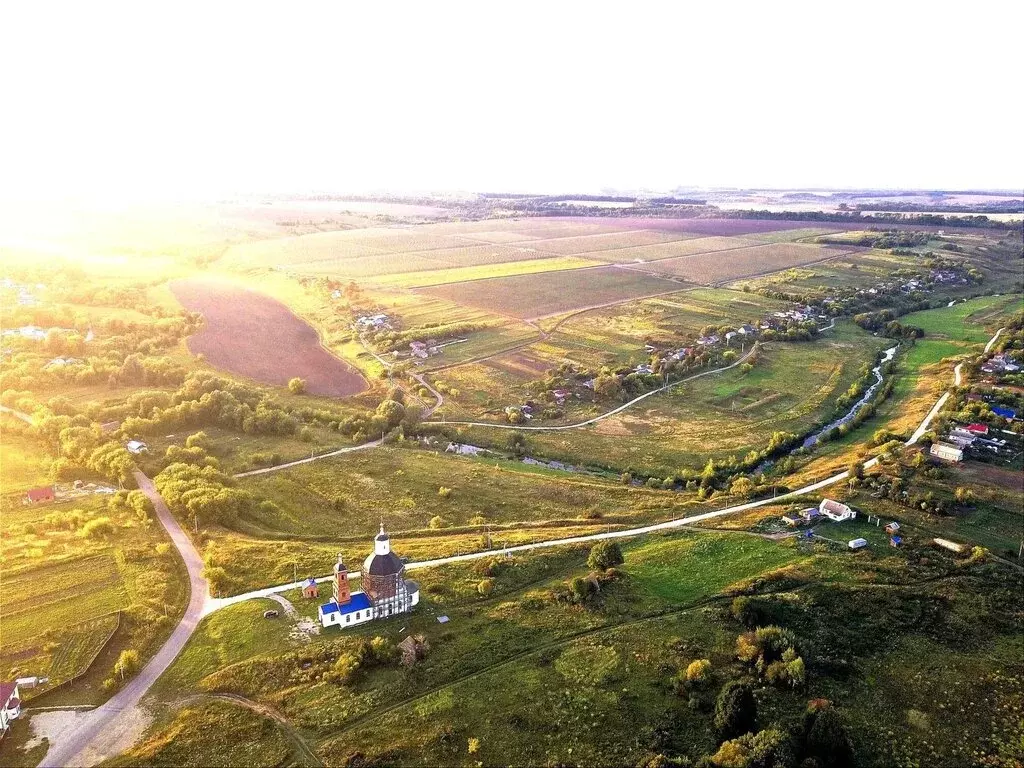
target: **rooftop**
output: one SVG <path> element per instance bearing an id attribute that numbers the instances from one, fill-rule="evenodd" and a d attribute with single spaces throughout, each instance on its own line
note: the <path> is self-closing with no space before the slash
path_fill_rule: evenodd
<path id="1" fill-rule="evenodd" d="M 359 591 L 352 593 L 350 602 L 344 605 L 340 606 L 334 601 L 321 605 L 319 611 L 321 615 L 333 613 L 339 613 L 343 615 L 371 608 L 372 604 L 367 595 L 363 592 Z"/>

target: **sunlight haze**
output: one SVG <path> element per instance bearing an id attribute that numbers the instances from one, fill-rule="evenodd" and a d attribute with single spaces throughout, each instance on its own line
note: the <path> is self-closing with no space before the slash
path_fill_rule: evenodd
<path id="1" fill-rule="evenodd" d="M 523 4 L 513 6 L 304 4 L 301 16 L 268 4 L 57 6 L 9 3 L 0 14 L 0 58 L 6 74 L 6 116 L 0 128 L 1 194 L 10 197 L 201 198 L 247 192 L 466 190 L 553 192 L 693 186 L 1021 188 L 1024 170 L 1019 149 L 1019 5 L 982 4 L 967 14 L 956 4 L 864 4 L 844 7 L 759 5 L 706 7 L 632 6 L 628 17 L 615 6 Z"/>

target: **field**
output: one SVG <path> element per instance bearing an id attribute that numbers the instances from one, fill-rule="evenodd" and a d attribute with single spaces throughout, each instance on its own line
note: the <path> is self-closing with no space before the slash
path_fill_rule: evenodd
<path id="1" fill-rule="evenodd" d="M 772 273 L 813 262 L 824 261 L 843 255 L 845 251 L 807 244 L 788 243 L 753 246 L 678 258 L 660 260 L 644 267 L 655 272 L 684 278 L 692 282 L 707 284 L 721 283 L 761 274 Z"/>
<path id="2" fill-rule="evenodd" d="M 5 494 L 19 492 L 38 486 L 46 484 L 49 479 L 46 470 L 49 459 L 34 441 L 21 434 L 22 425 L 16 422 L 15 417 L 3 413 L 0 417 L 0 429 L 3 433 L 3 437 L 0 441 L 0 486 Z"/>
<path id="3" fill-rule="evenodd" d="M 525 319 L 545 317 L 583 308 L 622 301 L 640 296 L 671 292 L 679 289 L 679 283 L 629 270 L 613 267 L 519 276 L 440 285 L 422 289 L 422 293 L 463 303 L 497 313 Z"/>
<path id="4" fill-rule="evenodd" d="M 376 278 L 375 282 L 381 285 L 412 288 L 498 277 L 576 269 L 598 266 L 595 262 L 572 256 L 545 258 L 523 261 L 418 272 L 406 272 L 393 276 Z"/>
<path id="5" fill-rule="evenodd" d="M 283 305 L 266 296 L 225 284 L 198 280 L 176 281 L 172 286 L 176 296 L 188 310 L 204 314 L 205 327 L 188 341 L 193 354 L 202 355 L 212 364 L 233 373 L 265 383 L 283 386 L 293 377 L 305 379 L 309 393 L 336 396 L 352 395 L 363 390 L 367 384 L 357 372 L 323 348 L 315 330 L 293 314 Z"/>
<path id="6" fill-rule="evenodd" d="M 739 368 L 683 384 L 591 426 L 570 431 L 525 433 L 527 449 L 537 456 L 579 464 L 608 467 L 616 471 L 643 470 L 661 477 L 683 468 L 700 469 L 709 459 L 740 458 L 751 450 L 764 448 L 775 431 L 800 434 L 826 419 L 834 409 L 834 401 L 853 384 L 864 364 L 873 360 L 875 350 L 885 346 L 884 340 L 878 340 L 850 325 L 840 326 L 816 342 L 797 344 L 765 343 L 753 369 L 747 373 Z M 464 427 L 458 432 L 466 442 L 483 445 L 504 444 L 508 433 L 480 427 Z M 585 409 L 573 411 L 573 420 L 585 418 L 593 413 Z M 450 409 L 446 411 L 448 420 L 457 420 L 461 414 Z M 454 379 L 463 388 L 468 383 Z"/>
<path id="7" fill-rule="evenodd" d="M 927 565 L 916 565 L 918 555 L 884 549 L 857 555 L 742 534 L 695 532 L 644 538 L 625 545 L 621 575 L 583 604 L 558 602 L 553 595 L 573 577 L 586 574 L 584 547 L 517 556 L 497 573 L 490 596 L 478 594 L 479 569 L 459 564 L 416 572 L 425 600 L 412 614 L 347 632 L 327 631 L 306 644 L 285 637 L 290 621 L 263 621 L 264 601 L 237 605 L 208 617 L 161 683 L 157 720 L 144 742 L 124 757 L 122 764 L 161 765 L 187 753 L 218 763 L 234 743 L 258 765 L 289 759 L 304 763 L 346 764 L 355 758 L 373 763 L 594 764 L 640 765 L 658 754 L 693 761 L 718 749 L 711 725 L 716 694 L 729 679 L 754 679 L 758 728 L 797 726 L 810 699 L 827 698 L 838 707 L 862 766 L 959 763 L 966 754 L 1011 754 L 1021 726 L 1012 714 L 1022 704 L 1020 644 L 1009 618 L 982 626 L 970 620 L 980 599 L 1006 606 L 1015 577 L 980 566 L 961 568 L 939 554 Z M 734 594 L 749 594 L 751 610 L 794 633 L 807 675 L 803 686 L 772 685 L 736 658 L 736 638 L 750 627 L 728 610 Z M 424 634 L 431 647 L 413 670 L 387 664 L 371 666 L 347 683 L 330 678 L 334 661 L 364 636 L 394 641 L 414 633 Z M 674 679 L 698 658 L 710 661 L 711 676 L 707 684 L 677 685 Z M 958 711 L 960 737 L 951 737 L 941 726 L 943 711 Z M 912 725 L 879 734 L 878 718 Z M 443 628 L 434 619 L 442 613 L 451 619 Z"/>
<path id="8" fill-rule="evenodd" d="M 158 532 L 131 514 L 110 509 L 106 497 L 88 496 L 76 501 L 23 508 L 18 497 L 5 496 L 0 514 L 0 534 L 4 546 L 3 577 L 5 588 L 0 596 L 3 642 L 0 652 L 0 673 L 4 678 L 34 675 L 51 677 L 51 686 L 28 695 L 54 696 L 45 692 L 57 684 L 86 672 L 86 666 L 102 648 L 99 658 L 73 690 L 60 694 L 73 703 L 102 701 L 101 681 L 108 676 L 119 651 L 130 646 L 143 652 L 170 630 L 170 619 L 184 603 L 175 560 L 165 548 L 155 551 L 160 539 Z M 111 532 L 103 535 L 83 535 L 84 523 L 102 517 L 111 521 Z"/>

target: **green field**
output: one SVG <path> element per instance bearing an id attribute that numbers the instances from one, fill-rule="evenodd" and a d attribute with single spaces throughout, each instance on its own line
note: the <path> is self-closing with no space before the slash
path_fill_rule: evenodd
<path id="1" fill-rule="evenodd" d="M 763 346 L 753 369 L 747 373 L 739 368 L 687 382 L 595 424 L 577 430 L 525 433 L 528 449 L 536 455 L 581 464 L 612 467 L 616 471 L 639 469 L 661 477 L 684 468 L 699 469 L 710 459 L 720 460 L 730 456 L 742 458 L 748 451 L 765 447 L 775 431 L 801 434 L 831 415 L 835 399 L 847 390 L 857 378 L 863 365 L 873 360 L 875 350 L 885 347 L 887 341 L 872 337 L 851 324 L 842 324 L 812 343 L 770 343 Z M 466 427 L 459 430 L 465 441 L 478 444 L 505 443 L 508 434 L 481 427 Z M 591 411 L 580 407 L 572 413 L 574 422 L 608 409 L 596 404 Z M 448 410 L 447 418 L 454 421 L 459 414 Z"/>
<path id="2" fill-rule="evenodd" d="M 829 698 L 841 711 L 860 762 L 867 767 L 957 761 L 967 748 L 983 755 L 1012 754 L 1020 725 L 1009 713 L 1022 704 L 1020 646 L 1010 619 L 972 626 L 979 598 L 1005 605 L 1016 576 L 979 566 L 963 570 L 941 555 L 918 565 L 919 550 L 850 553 L 727 533 L 683 533 L 628 542 L 622 574 L 583 605 L 559 603 L 552 597 L 572 576 L 585 574 L 585 547 L 518 556 L 495 576 L 492 596 L 477 594 L 478 569 L 469 563 L 416 572 L 425 600 L 413 613 L 347 632 L 327 631 L 307 643 L 285 639 L 284 620 L 262 620 L 263 601 L 235 606 L 207 618 L 161 684 L 157 720 L 143 743 L 125 757 L 126 764 L 165 764 L 187 744 L 192 754 L 216 760 L 238 739 L 247 753 L 279 759 L 290 747 L 294 760 L 343 764 L 354 755 L 373 762 L 434 764 L 478 760 L 484 764 L 607 763 L 635 765 L 658 754 L 693 761 L 718 749 L 711 723 L 715 696 L 726 681 L 757 673 L 736 660 L 736 637 L 747 629 L 729 613 L 730 598 L 714 596 L 734 588 L 755 596 L 753 606 L 795 634 L 808 676 L 801 688 L 757 682 L 757 728 L 798 723 L 810 699 Z M 423 633 L 431 646 L 426 658 L 410 670 L 387 664 L 371 667 L 347 684 L 329 678 L 335 660 L 364 636 L 395 641 L 411 633 Z M 711 661 L 710 682 L 679 691 L 671 681 L 697 658 Z M 228 712 L 206 710 L 215 704 L 262 711 L 267 719 L 218 730 Z M 958 711 L 961 732 L 971 734 L 970 744 L 947 735 L 940 724 L 945 710 Z M 892 723 L 913 723 L 878 734 L 879 711 Z M 451 620 L 442 627 L 433 618 L 443 613 Z M 196 697 L 182 712 L 181 698 Z"/>

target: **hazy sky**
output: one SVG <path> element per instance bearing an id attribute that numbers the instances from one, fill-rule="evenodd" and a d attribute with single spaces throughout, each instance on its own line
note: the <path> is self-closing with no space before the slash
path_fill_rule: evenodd
<path id="1" fill-rule="evenodd" d="M 0 99 L 0 195 L 205 196 L 254 191 L 452 190 L 595 191 L 605 187 L 667 189 L 677 185 L 1004 188 L 1024 187 L 1020 52 L 1023 3 L 636 3 L 252 3 L 7 3 L 0 12 Z"/>

